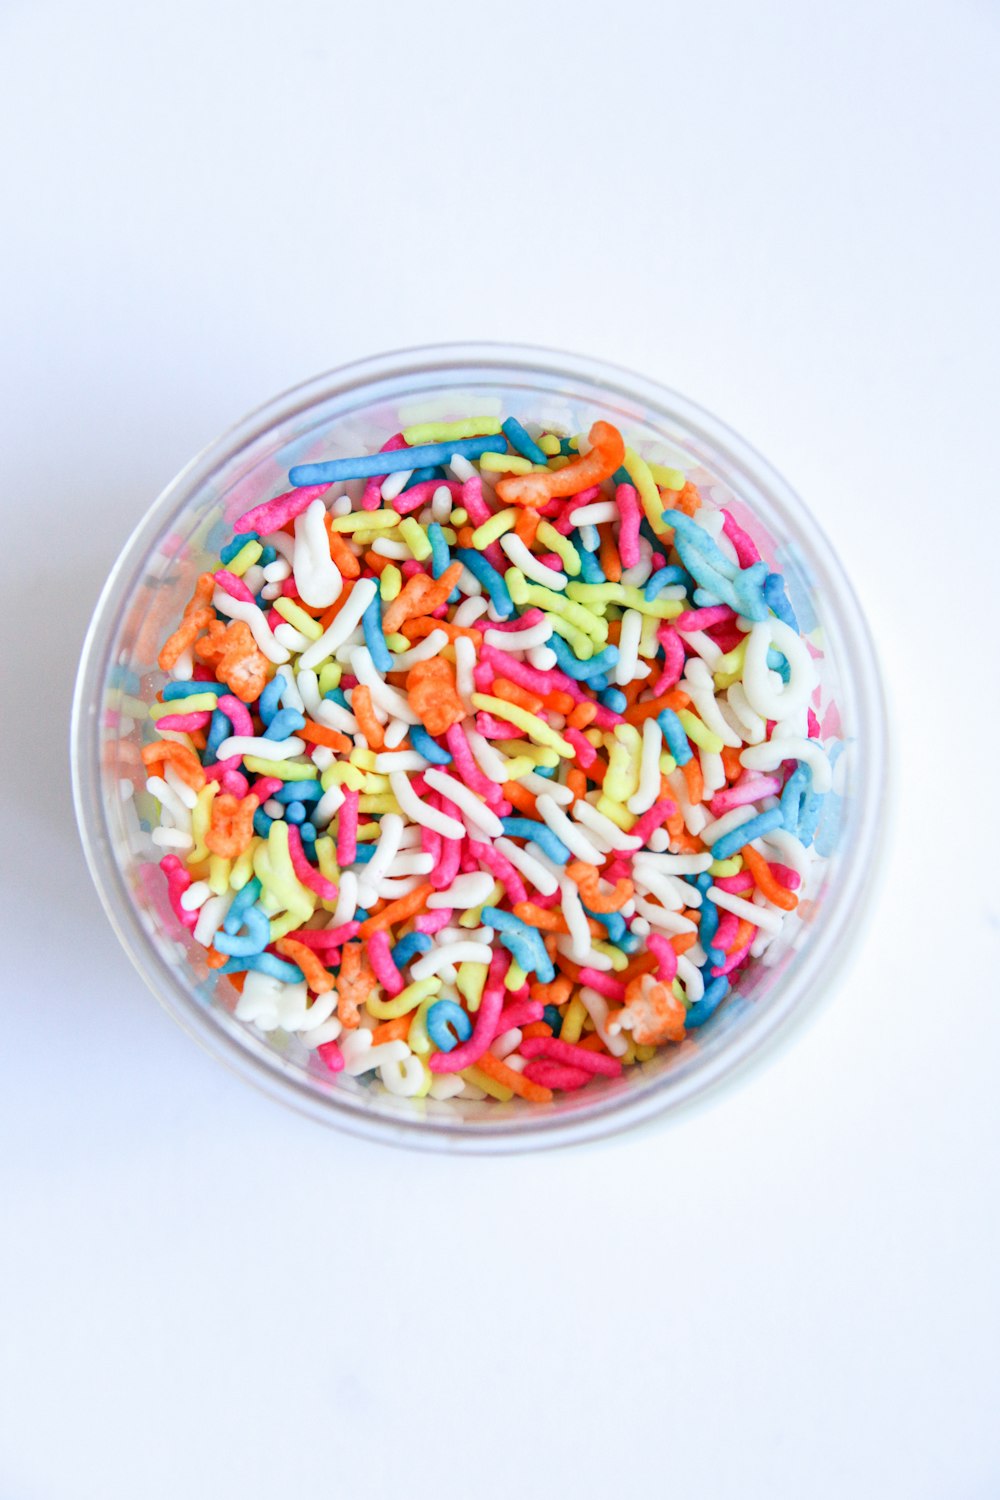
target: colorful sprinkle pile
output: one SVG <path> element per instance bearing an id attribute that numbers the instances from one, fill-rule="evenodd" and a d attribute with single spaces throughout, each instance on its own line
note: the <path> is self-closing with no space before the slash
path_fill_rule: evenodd
<path id="1" fill-rule="evenodd" d="M 705 1024 L 798 906 L 833 772 L 816 717 L 818 653 L 801 633 L 781 574 L 768 569 L 747 532 L 678 471 L 646 462 L 607 421 L 574 438 L 487 418 L 414 427 L 390 437 L 380 452 L 293 467 L 288 491 L 244 514 L 213 572 L 203 573 L 158 662 L 170 679 L 150 711 L 158 737 L 141 751 L 158 817 L 153 831 L 174 914 L 239 993 L 236 1016 L 264 1031 L 294 1033 L 332 1071 L 367 1076 L 394 1095 L 551 1101 L 556 1094 L 599 1084 Z"/>

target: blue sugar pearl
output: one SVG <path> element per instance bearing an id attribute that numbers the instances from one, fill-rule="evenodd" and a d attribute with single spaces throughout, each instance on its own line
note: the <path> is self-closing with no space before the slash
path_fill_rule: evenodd
<path id="1" fill-rule="evenodd" d="M 259 807 L 254 811 L 253 818 L 253 825 L 255 833 L 262 838 L 267 838 L 274 819 L 264 812 L 263 808 Z"/>
<path id="2" fill-rule="evenodd" d="M 558 1037 L 561 1031 L 562 1023 L 562 1017 L 558 1008 L 551 1004 L 547 1004 L 544 1009 L 542 1019 L 552 1030 L 553 1036 Z"/>
<path id="3" fill-rule="evenodd" d="M 304 821 L 305 817 L 305 809 L 302 803 L 297 801 L 293 801 L 286 806 L 285 813 L 285 819 L 289 824 L 298 825 Z"/>

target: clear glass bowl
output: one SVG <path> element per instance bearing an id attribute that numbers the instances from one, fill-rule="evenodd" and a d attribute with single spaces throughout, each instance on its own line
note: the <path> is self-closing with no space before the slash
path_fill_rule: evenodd
<path id="1" fill-rule="evenodd" d="M 884 712 L 872 645 L 860 608 L 828 542 L 800 500 L 765 461 L 722 423 L 683 397 L 639 376 L 583 357 L 524 347 L 460 344 L 382 355 L 320 376 L 263 406 L 206 449 L 169 485 L 134 531 L 106 583 L 86 639 L 76 687 L 72 731 L 72 773 L 78 820 L 90 869 L 113 927 L 138 971 L 169 1012 L 212 1053 L 270 1094 L 320 1120 L 367 1137 L 447 1151 L 511 1150 L 592 1138 L 685 1104 L 750 1060 L 816 1000 L 856 938 L 883 820 Z M 750 531 L 765 558 L 784 572 L 798 616 L 821 655 L 821 721 L 846 741 L 835 774 L 839 835 L 828 822 L 823 839 L 830 848 L 794 920 L 711 1021 L 676 1048 L 547 1105 L 397 1098 L 358 1079 L 330 1074 L 316 1055 L 280 1031 L 264 1035 L 234 1018 L 235 989 L 206 966 L 203 953 L 170 912 L 157 852 L 141 822 L 144 774 L 138 751 L 148 734 L 145 709 L 164 680 L 155 660 L 200 572 L 212 563 L 236 516 L 284 488 L 290 465 L 377 448 L 386 436 L 415 421 L 456 419 L 488 412 L 510 414 L 572 435 L 601 418 L 614 422 L 644 456 L 683 468 Z"/>

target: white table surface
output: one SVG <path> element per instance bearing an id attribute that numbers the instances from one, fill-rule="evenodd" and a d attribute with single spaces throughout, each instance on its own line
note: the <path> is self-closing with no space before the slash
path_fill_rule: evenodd
<path id="1" fill-rule="evenodd" d="M 562 1495 L 985 1500 L 1000 1493 L 998 1226 L 997 550 L 998 232 L 996 169 L 1000 11 L 986 0 L 848 0 L 821 7 L 789 1 L 476 6 L 181 0 L 154 5 L 14 3 L 0 11 L 2 492 L 5 556 L 2 1161 L 0 1181 L 0 1500 Z M 868 608 L 891 699 L 896 817 L 875 919 L 848 978 L 806 1034 L 765 1072 L 674 1126 L 569 1152 L 493 1161 L 426 1158 L 339 1137 L 270 1104 L 199 1053 L 146 994 L 104 920 L 78 848 L 66 773 L 68 699 L 82 635 L 103 578 L 136 518 L 189 455 L 252 405 L 309 374 L 372 351 L 445 339 L 507 337 L 592 352 L 665 380 L 724 416 L 782 468 L 822 519 Z"/>

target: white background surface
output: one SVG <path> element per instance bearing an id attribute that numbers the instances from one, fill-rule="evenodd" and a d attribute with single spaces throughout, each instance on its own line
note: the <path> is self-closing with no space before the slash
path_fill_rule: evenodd
<path id="1" fill-rule="evenodd" d="M 552 1495 L 986 1500 L 999 1494 L 997 1189 L 1000 896 L 996 891 L 998 230 L 996 179 L 1000 13 L 992 0 L 565 4 L 208 3 L 8 3 L 0 11 L 4 672 L 4 1000 L 0 1268 L 0 1500 Z M 72 820 L 65 751 L 69 693 L 84 628 L 104 576 L 136 518 L 189 455 L 249 407 L 309 374 L 374 350 L 484 336 L 578 348 L 662 378 L 724 416 L 782 468 L 822 519 L 865 601 L 884 664 L 895 741 L 893 846 L 871 931 L 847 980 L 802 1039 L 766 1071 L 677 1125 L 571 1152 L 492 1161 L 425 1158 L 337 1137 L 266 1102 L 205 1058 L 158 1010 L 118 948 L 87 879 Z"/>

